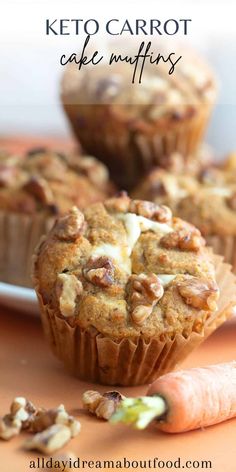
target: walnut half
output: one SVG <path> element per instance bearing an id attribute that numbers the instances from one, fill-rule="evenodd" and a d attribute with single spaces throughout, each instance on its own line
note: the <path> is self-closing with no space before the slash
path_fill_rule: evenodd
<path id="1" fill-rule="evenodd" d="M 114 282 L 114 266 L 112 261 L 106 256 L 102 256 L 95 258 L 91 258 L 88 262 L 83 272 L 86 279 L 93 284 L 102 287 L 107 287 L 111 286 Z"/>
<path id="2" fill-rule="evenodd" d="M 198 309 L 215 311 L 217 308 L 217 302 L 219 295 L 219 290 L 217 286 L 213 281 L 192 277 L 185 280 L 178 285 L 178 290 L 180 294 L 184 299 L 186 304 L 190 305 Z"/>
<path id="3" fill-rule="evenodd" d="M 201 247 L 205 245 L 205 240 L 201 236 L 200 232 L 194 228 L 194 230 L 185 229 L 181 229 L 177 231 L 171 232 L 167 234 L 160 239 L 160 245 L 165 248 L 170 249 L 178 249 L 186 251 L 192 251 L 197 252 Z"/>
<path id="4" fill-rule="evenodd" d="M 144 322 L 151 313 L 156 303 L 160 300 L 163 295 L 164 291 L 163 287 L 160 281 L 157 276 L 153 273 L 149 274 L 131 275 L 129 280 L 130 284 L 130 311 L 132 320 L 135 324 L 140 325 Z"/>

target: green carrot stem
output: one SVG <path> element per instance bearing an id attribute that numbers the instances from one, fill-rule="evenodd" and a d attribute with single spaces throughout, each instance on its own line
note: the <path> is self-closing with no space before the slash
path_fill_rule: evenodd
<path id="1" fill-rule="evenodd" d="M 167 406 L 165 401 L 162 397 L 158 396 L 143 396 L 145 397 L 133 398 L 126 398 L 122 400 L 116 411 L 110 419 L 111 424 L 115 424 L 121 422 L 125 424 L 130 425 L 137 429 L 142 429 L 146 428 L 148 424 L 152 421 L 161 417 L 167 410 Z"/>

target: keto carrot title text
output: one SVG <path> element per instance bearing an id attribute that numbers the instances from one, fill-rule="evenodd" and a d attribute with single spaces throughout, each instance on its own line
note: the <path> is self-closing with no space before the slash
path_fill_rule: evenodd
<path id="1" fill-rule="evenodd" d="M 152 41 L 150 37 L 154 36 L 174 36 L 178 34 L 184 36 L 188 34 L 190 19 L 168 19 L 164 21 L 153 19 L 148 20 L 138 19 L 132 22 L 126 20 L 122 22 L 118 19 L 113 18 L 103 23 L 102 32 L 109 35 L 119 37 L 126 36 L 149 37 L 144 39 L 136 46 L 136 50 L 131 54 L 123 51 L 113 52 L 109 53 L 108 57 L 91 44 L 91 36 L 97 35 L 101 30 L 101 25 L 96 19 L 89 19 L 85 21 L 82 19 L 62 19 L 46 20 L 46 34 L 56 36 L 73 36 L 86 35 L 85 39 L 79 52 L 66 53 L 61 55 L 60 60 L 61 66 L 65 66 L 69 63 L 76 63 L 79 72 L 85 66 L 95 66 L 105 61 L 109 66 L 119 63 L 126 63 L 130 65 L 132 69 L 132 83 L 142 83 L 142 77 L 146 65 L 158 66 L 161 62 L 166 64 L 169 75 L 174 74 L 176 64 L 181 60 L 182 56 L 173 51 L 163 53 L 154 50 Z"/>

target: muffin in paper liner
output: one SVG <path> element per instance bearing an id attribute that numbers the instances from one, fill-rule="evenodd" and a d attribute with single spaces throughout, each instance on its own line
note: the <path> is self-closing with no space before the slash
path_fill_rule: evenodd
<path id="1" fill-rule="evenodd" d="M 180 168 L 197 171 L 205 167 L 204 157 L 199 150 L 212 109 L 212 105 L 202 105 L 197 109 L 196 116 L 173 124 L 167 123 L 162 126 L 157 122 L 148 127 L 142 126 L 136 127 L 135 123 L 125 117 L 109 111 L 109 105 L 100 106 L 94 105 L 83 106 L 67 104 L 65 102 L 64 107 L 75 135 L 85 151 L 94 155 L 108 166 L 112 178 L 120 188 L 131 189 L 147 173 L 155 166 L 161 166 L 168 169 L 172 167 L 171 154 L 178 155 L 179 164 Z"/>
<path id="2" fill-rule="evenodd" d="M 132 197 L 152 201 L 155 203 L 167 205 L 171 208 L 175 216 L 185 219 L 199 229 L 206 240 L 208 245 L 213 248 L 215 254 L 219 254 L 223 256 L 225 261 L 232 265 L 233 272 L 236 273 L 236 153 L 232 152 L 221 161 L 217 163 L 212 163 L 194 175 L 187 172 L 179 172 L 176 170 L 168 171 L 159 167 L 154 168 L 132 192 Z"/>
<path id="3" fill-rule="evenodd" d="M 28 287 L 32 286 L 31 274 L 32 268 L 32 254 L 42 235 L 48 232 L 52 226 L 54 221 L 54 218 L 39 214 L 32 215 L 12 213 L 4 211 L 0 211 L 0 273 L 1 281 L 13 284 Z"/>
<path id="4" fill-rule="evenodd" d="M 76 137 L 86 152 L 92 153 L 107 165 L 115 182 L 121 187 L 130 190 L 155 164 L 169 169 L 171 154 L 178 152 L 180 164 L 185 168 L 203 164 L 198 153 L 216 98 L 218 86 L 214 75 L 207 63 L 192 50 L 176 45 L 176 52 L 181 53 L 181 59 L 171 74 L 166 63 L 158 62 L 158 67 L 146 64 L 141 81 L 132 81 L 132 73 L 128 64 L 113 63 L 111 68 L 103 62 L 94 68 L 90 67 L 79 72 L 75 64 L 68 64 L 62 79 L 61 98 L 64 109 Z M 165 55 L 169 46 L 159 41 L 157 47 Z M 132 44 L 125 45 L 128 56 L 134 52 Z M 122 46 L 113 44 L 113 48 Z"/>
<path id="5" fill-rule="evenodd" d="M 78 156 L 73 154 L 67 155 L 62 152 L 53 151 L 49 149 L 38 147 L 23 155 L 10 154 L 6 151 L 0 151 L 0 281 L 8 283 L 32 288 L 31 271 L 31 263 L 33 252 L 41 237 L 49 231 L 57 217 L 64 214 L 73 204 L 81 208 L 87 205 L 103 199 L 114 192 L 106 167 L 91 156 Z"/>
<path id="6" fill-rule="evenodd" d="M 226 320 L 231 317 L 236 304 L 236 280 L 229 265 L 222 262 L 222 257 L 213 255 L 216 274 L 216 278 L 220 291 L 220 297 L 218 301 L 218 310 L 208 318 L 201 333 L 192 332 L 186 337 L 178 334 L 171 339 L 162 335 L 158 337 L 153 337 L 148 340 L 141 337 L 137 339 L 123 339 L 119 341 L 99 333 L 93 328 L 82 329 L 78 326 L 73 327 L 64 319 L 58 316 L 56 312 L 44 303 L 38 289 L 36 280 L 36 291 L 38 298 L 45 335 L 55 354 L 72 374 L 83 380 L 109 385 L 131 386 L 145 384 L 152 382 L 159 376 L 174 369 L 181 362 L 196 348 L 219 326 Z"/>

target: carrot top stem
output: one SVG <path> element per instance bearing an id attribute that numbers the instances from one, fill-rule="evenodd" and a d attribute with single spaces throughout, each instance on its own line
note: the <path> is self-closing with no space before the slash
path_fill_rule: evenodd
<path id="1" fill-rule="evenodd" d="M 115 424 L 121 422 L 125 424 L 131 425 L 137 429 L 142 429 L 146 428 L 149 423 L 155 419 L 157 419 L 163 415 L 167 411 L 167 407 L 166 403 L 162 397 L 158 396 L 142 396 L 144 397 L 132 398 L 126 398 L 122 400 L 119 406 L 115 412 L 110 419 L 111 424 Z"/>

